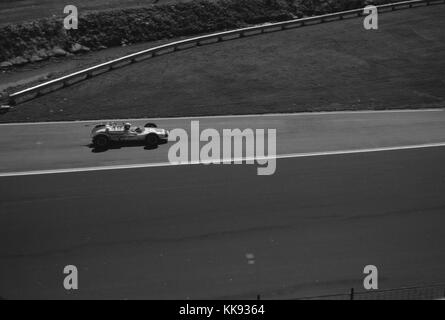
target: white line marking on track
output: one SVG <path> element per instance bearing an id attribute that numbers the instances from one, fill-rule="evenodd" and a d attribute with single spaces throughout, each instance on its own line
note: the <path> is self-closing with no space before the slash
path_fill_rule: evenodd
<path id="1" fill-rule="evenodd" d="M 443 112 L 445 109 L 441 108 L 436 108 L 434 109 L 410 109 L 388 110 L 370 110 L 348 111 L 336 111 L 314 112 L 284 113 L 253 114 L 231 115 L 200 116 L 182 117 L 172 117 L 150 118 L 141 118 L 119 119 L 109 119 L 87 120 L 60 121 L 46 122 L 32 122 L 0 123 L 0 127 L 5 126 L 21 126 L 40 125 L 63 124 L 76 124 L 89 123 L 112 122 L 137 121 L 174 120 L 197 119 L 239 118 L 258 117 L 275 117 L 298 116 L 311 116 L 330 115 L 353 114 L 369 114 L 392 113 L 410 113 L 433 112 Z"/>
<path id="2" fill-rule="evenodd" d="M 10 172 L 0 173 L 0 177 L 11 177 L 20 176 L 41 175 L 71 173 L 89 172 L 98 171 L 105 171 L 131 169 L 174 166 L 194 165 L 203 164 L 210 164 L 210 161 L 190 161 L 192 162 L 180 163 L 171 163 L 167 162 L 161 163 L 132 164 L 126 165 L 100 166 L 95 167 L 73 168 L 64 169 L 42 170 L 15 172 Z M 413 145 L 389 147 L 374 148 L 350 150 L 327 151 L 323 152 L 298 153 L 278 155 L 274 157 L 248 157 L 231 159 L 231 161 L 265 160 L 279 159 L 313 157 L 354 154 L 379 152 L 420 149 L 439 147 L 445 147 L 445 142 L 433 143 Z"/>

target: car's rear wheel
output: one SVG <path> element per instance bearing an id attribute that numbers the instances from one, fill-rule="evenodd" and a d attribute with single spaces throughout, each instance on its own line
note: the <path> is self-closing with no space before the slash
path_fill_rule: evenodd
<path id="1" fill-rule="evenodd" d="M 107 148 L 109 144 L 109 140 L 107 136 L 103 135 L 99 135 L 95 137 L 94 136 L 93 143 L 96 148 Z"/>
<path id="2" fill-rule="evenodd" d="M 159 139 L 157 135 L 153 133 L 146 135 L 146 145 L 150 147 L 154 147 L 158 145 L 159 143 Z"/>
<path id="3" fill-rule="evenodd" d="M 148 123 L 143 127 L 148 128 L 157 128 L 157 125 L 153 123 Z"/>

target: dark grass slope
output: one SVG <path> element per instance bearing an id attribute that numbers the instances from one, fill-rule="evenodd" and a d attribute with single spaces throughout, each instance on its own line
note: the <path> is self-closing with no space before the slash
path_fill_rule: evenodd
<path id="1" fill-rule="evenodd" d="M 445 107 L 445 33 L 445 5 L 383 14 L 380 19 L 380 28 L 377 32 L 363 30 L 362 19 L 347 20 L 215 44 L 163 56 L 114 71 L 26 103 L 1 116 L 0 121 L 35 121 L 203 115 L 349 110 Z"/>

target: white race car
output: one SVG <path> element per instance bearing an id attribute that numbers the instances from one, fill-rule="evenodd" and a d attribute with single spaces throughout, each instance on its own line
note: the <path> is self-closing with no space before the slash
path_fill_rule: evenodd
<path id="1" fill-rule="evenodd" d="M 94 127 L 91 134 L 93 146 L 96 148 L 105 148 L 109 147 L 111 143 L 127 143 L 134 142 L 145 143 L 146 146 L 153 147 L 168 140 L 168 130 L 158 128 L 154 123 L 148 123 L 143 127 L 135 127 L 128 123 L 107 123 L 97 125 Z"/>

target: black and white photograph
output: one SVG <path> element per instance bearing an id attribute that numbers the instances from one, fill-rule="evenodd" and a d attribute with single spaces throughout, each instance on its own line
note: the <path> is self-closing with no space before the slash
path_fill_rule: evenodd
<path id="1" fill-rule="evenodd" d="M 186 319 L 279 318 L 279 312 L 308 300 L 445 300 L 445 0 L 0 0 L 0 300 L 145 300 L 165 318 Z"/>

